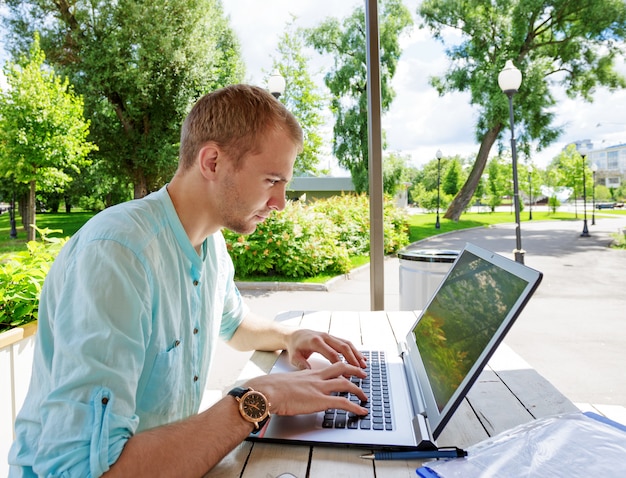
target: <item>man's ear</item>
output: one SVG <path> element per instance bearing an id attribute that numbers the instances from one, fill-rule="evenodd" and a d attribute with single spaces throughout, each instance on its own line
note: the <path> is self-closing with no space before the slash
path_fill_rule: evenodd
<path id="1" fill-rule="evenodd" d="M 218 160 L 221 154 L 220 150 L 215 143 L 207 143 L 202 147 L 198 153 L 198 161 L 201 173 L 206 179 L 212 176 L 216 173 Z"/>

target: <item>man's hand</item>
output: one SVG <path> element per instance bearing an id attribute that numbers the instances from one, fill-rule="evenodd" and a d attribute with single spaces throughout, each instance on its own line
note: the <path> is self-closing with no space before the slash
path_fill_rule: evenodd
<path id="1" fill-rule="evenodd" d="M 363 416 L 367 415 L 368 410 L 344 397 L 331 395 L 334 392 L 348 392 L 354 394 L 363 402 L 367 401 L 367 397 L 361 389 L 346 377 L 357 376 L 365 379 L 366 373 L 362 368 L 340 362 L 332 364 L 322 369 L 310 370 L 305 370 L 261 376 L 248 381 L 246 385 L 263 393 L 269 400 L 271 413 L 279 415 L 293 415 L 313 413 L 331 408 L 342 409 Z"/>
<path id="2" fill-rule="evenodd" d="M 314 331 L 306 329 L 296 329 L 287 337 L 287 350 L 292 365 L 300 369 L 311 369 L 308 359 L 315 351 L 319 353 L 332 363 L 341 362 L 341 355 L 348 364 L 358 367 L 365 368 L 367 365 L 365 358 L 355 347 L 350 341 L 338 338 L 327 333 Z"/>

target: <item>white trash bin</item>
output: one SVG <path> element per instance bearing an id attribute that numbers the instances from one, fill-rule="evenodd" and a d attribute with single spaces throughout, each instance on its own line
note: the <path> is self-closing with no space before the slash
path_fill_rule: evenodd
<path id="1" fill-rule="evenodd" d="M 400 310 L 422 310 L 439 286 L 443 278 L 459 255 L 459 251 L 452 250 L 426 249 L 411 249 L 410 247 L 398 252 L 399 264 Z"/>

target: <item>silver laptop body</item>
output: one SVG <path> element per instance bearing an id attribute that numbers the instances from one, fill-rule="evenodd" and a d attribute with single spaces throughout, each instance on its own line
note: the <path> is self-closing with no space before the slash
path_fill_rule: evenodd
<path id="1" fill-rule="evenodd" d="M 390 429 L 374 430 L 323 427 L 325 412 L 292 417 L 272 416 L 264 429 L 257 435 L 251 435 L 249 440 L 310 445 L 314 444 L 354 446 L 377 450 L 408 450 L 436 448 L 437 438 L 540 283 L 542 276 L 540 272 L 472 244 L 466 244 L 438 288 L 397 350 L 385 351 L 386 367 L 391 405 Z M 282 353 L 270 373 L 293 371 L 286 354 Z M 328 364 L 323 358 L 312 358 L 313 366 Z"/>

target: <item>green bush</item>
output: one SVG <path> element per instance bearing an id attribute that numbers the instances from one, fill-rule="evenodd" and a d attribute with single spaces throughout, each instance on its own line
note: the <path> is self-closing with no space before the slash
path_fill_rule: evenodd
<path id="1" fill-rule="evenodd" d="M 329 219 L 299 203 L 288 203 L 284 211 L 273 214 L 251 234 L 246 236 L 224 230 L 227 245 L 238 276 L 264 275 L 271 276 L 277 275 L 288 277 L 311 277 L 323 272 L 345 273 L 349 270 L 349 257 L 346 249 L 338 245 L 337 240 L 338 230 Z"/>
<path id="2" fill-rule="evenodd" d="M 367 196 L 351 196 L 345 195 L 317 201 L 310 205 L 299 203 L 288 203 L 284 211 L 273 214 L 251 234 L 246 236 L 224 230 L 227 245 L 238 277 L 261 276 L 280 276 L 296 278 L 312 277 L 322 273 L 344 273 L 350 270 L 350 257 L 367 254 L 369 250 L 369 205 Z M 385 253 L 393 253 L 408 243 L 408 224 L 406 214 L 389 202 L 385 204 L 384 215 Z"/>
<path id="3" fill-rule="evenodd" d="M 47 229 L 38 230 L 44 241 L 31 241 L 26 245 L 28 250 L 4 255 L 0 260 L 0 332 L 15 327 L 37 320 L 39 301 L 39 297 L 44 280 L 54 259 L 67 239 L 46 237 L 53 232 L 60 232 Z"/>

